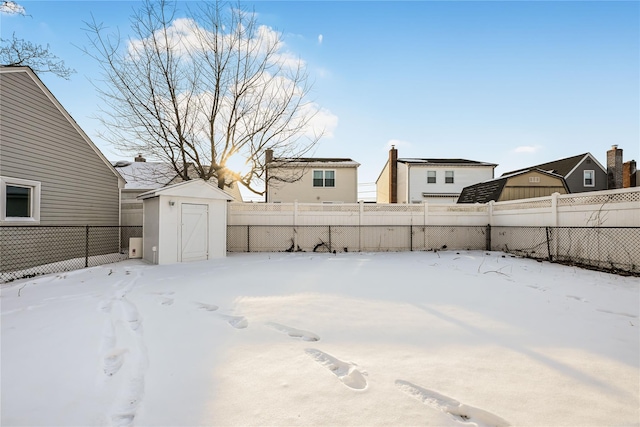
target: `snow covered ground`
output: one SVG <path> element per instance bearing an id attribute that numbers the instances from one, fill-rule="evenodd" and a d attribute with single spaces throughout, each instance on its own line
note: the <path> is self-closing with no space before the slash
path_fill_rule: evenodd
<path id="1" fill-rule="evenodd" d="M 136 260 L 8 283 L 1 287 L 1 425 L 59 426 L 336 425 L 618 426 L 640 424 L 640 280 L 489 252 L 441 252 L 312 254 L 230 254 L 226 259 L 170 266 L 152 266 Z"/>

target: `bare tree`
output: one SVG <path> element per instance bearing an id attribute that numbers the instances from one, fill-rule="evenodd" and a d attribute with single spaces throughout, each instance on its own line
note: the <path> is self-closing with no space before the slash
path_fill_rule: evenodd
<path id="1" fill-rule="evenodd" d="M 310 125 L 316 111 L 314 104 L 306 100 L 310 87 L 303 62 L 282 52 L 281 34 L 257 23 L 255 14 L 243 10 L 239 3 L 232 6 L 221 2 L 202 2 L 194 9 L 187 10 L 187 17 L 177 18 L 175 4 L 162 0 L 157 2 L 146 1 L 131 17 L 133 37 L 125 41 L 117 34 L 108 34 L 103 26 L 94 20 L 86 23 L 90 45 L 83 50 L 98 61 L 102 67 L 104 80 L 97 88 L 105 102 L 101 118 L 107 132 L 102 136 L 122 151 L 133 154 L 141 152 L 171 164 L 182 179 L 187 180 L 195 176 L 206 180 L 216 178 L 220 188 L 235 181 L 257 194 L 263 194 L 258 186 L 265 181 L 265 150 L 270 149 L 282 156 L 299 157 L 308 152 L 318 141 L 322 132 L 310 133 Z"/>
<path id="2" fill-rule="evenodd" d="M 17 37 L 14 32 L 11 39 L 0 38 L 0 64 L 7 66 L 29 66 L 37 73 L 44 73 L 49 72 L 68 80 L 75 70 L 65 66 L 63 61 L 51 52 L 49 44 L 45 47 Z M 2 1 L 0 4 L 0 13 L 6 15 L 15 15 L 28 16 L 24 8 L 16 2 L 10 1 Z"/>

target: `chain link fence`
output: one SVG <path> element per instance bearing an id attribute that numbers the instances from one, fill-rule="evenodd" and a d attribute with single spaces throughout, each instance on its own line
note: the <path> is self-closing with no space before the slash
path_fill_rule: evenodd
<path id="1" fill-rule="evenodd" d="M 625 274 L 640 275 L 640 227 L 559 227 L 413 226 L 407 225 L 347 226 L 228 225 L 227 230 L 227 251 L 232 252 L 366 252 L 447 250 L 494 250 L 532 258 Z M 0 282 L 116 262 L 128 258 L 129 238 L 142 236 L 142 226 L 2 226 L 0 230 Z"/>
<path id="2" fill-rule="evenodd" d="M 142 226 L 1 226 L 0 231 L 0 282 L 8 282 L 17 279 L 117 262 L 128 258 L 129 238 L 134 237 L 142 237 Z"/>
<path id="3" fill-rule="evenodd" d="M 448 226 L 418 226 L 404 225 L 382 226 L 296 226 L 274 225 L 229 225 L 227 229 L 227 248 L 229 252 L 362 252 L 452 250 L 489 250 L 500 251 L 526 257 L 626 274 L 640 275 L 640 227 L 532 227 Z"/>
<path id="4" fill-rule="evenodd" d="M 640 275 L 640 227 L 492 227 L 492 249 L 527 257 L 574 265 L 617 273 L 625 273 L 635 275 Z"/>
<path id="5" fill-rule="evenodd" d="M 482 250 L 486 248 L 486 227 L 456 226 L 406 226 L 402 225 L 356 226 L 343 225 L 333 226 L 298 226 L 272 225 L 229 225 L 227 229 L 227 251 L 232 252 L 276 252 L 280 251 L 293 252 L 375 252 L 395 251 L 436 250 L 449 248 L 472 249 Z"/>

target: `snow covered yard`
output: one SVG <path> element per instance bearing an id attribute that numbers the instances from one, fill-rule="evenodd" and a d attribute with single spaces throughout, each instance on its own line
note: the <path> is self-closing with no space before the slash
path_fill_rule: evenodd
<path id="1" fill-rule="evenodd" d="M 162 426 L 231 425 L 466 425 L 589 426 L 638 425 L 640 421 L 640 280 L 488 252 L 439 252 L 312 254 L 230 254 L 226 259 L 170 266 L 153 266 L 134 260 L 82 270 L 17 281 L 1 286 L 1 425 L 94 426 L 111 425 Z"/>

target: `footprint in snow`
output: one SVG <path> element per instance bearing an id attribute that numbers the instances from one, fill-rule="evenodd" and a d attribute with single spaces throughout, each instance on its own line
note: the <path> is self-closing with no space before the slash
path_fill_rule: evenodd
<path id="1" fill-rule="evenodd" d="M 219 314 L 217 315 L 224 319 L 231 325 L 231 326 L 237 329 L 243 329 L 248 327 L 248 320 L 243 316 L 235 316 Z"/>
<path id="2" fill-rule="evenodd" d="M 367 382 L 364 374 L 357 369 L 355 364 L 344 362 L 326 353 L 316 349 L 306 349 L 305 352 L 321 365 L 323 366 L 336 375 L 341 382 L 351 389 L 362 390 L 367 387 Z"/>
<path id="3" fill-rule="evenodd" d="M 122 298 L 120 302 L 124 319 L 127 321 L 130 327 L 134 331 L 138 331 L 141 325 L 141 320 L 137 309 L 135 305 L 126 299 Z"/>
<path id="4" fill-rule="evenodd" d="M 173 304 L 174 302 L 174 297 L 173 299 L 174 292 L 154 292 L 150 294 L 153 295 L 157 296 L 157 298 L 158 302 L 162 305 L 168 306 Z"/>
<path id="5" fill-rule="evenodd" d="M 248 320 L 243 316 L 237 316 L 227 315 L 215 313 L 215 315 L 225 320 L 233 327 L 237 329 L 243 329 L 248 327 Z M 203 303 L 199 302 L 194 302 L 199 309 L 211 312 L 217 311 L 220 308 L 216 305 Z"/>
<path id="6" fill-rule="evenodd" d="M 570 295 L 566 295 L 567 299 L 568 298 L 574 299 L 581 302 L 589 302 L 586 299 L 578 296 Z"/>
<path id="7" fill-rule="evenodd" d="M 103 369 L 104 373 L 108 376 L 112 376 L 116 374 L 124 364 L 124 355 L 129 350 L 125 349 L 114 349 L 105 355 L 103 362 Z"/>
<path id="8" fill-rule="evenodd" d="M 478 408 L 472 407 L 461 403 L 454 399 L 431 390 L 426 389 L 404 380 L 396 380 L 395 384 L 401 391 L 418 400 L 424 404 L 448 414 L 456 421 L 464 423 L 472 422 L 479 427 L 506 427 L 510 425 L 507 421 L 493 414 Z"/>
<path id="9" fill-rule="evenodd" d="M 207 304 L 198 302 L 195 302 L 195 304 L 199 309 L 211 312 L 218 310 L 219 307 L 215 305 L 211 304 Z"/>
<path id="10" fill-rule="evenodd" d="M 312 342 L 319 341 L 321 337 L 311 332 L 290 327 L 276 323 L 272 322 L 268 322 L 266 325 L 278 331 L 286 334 L 290 337 Z"/>

